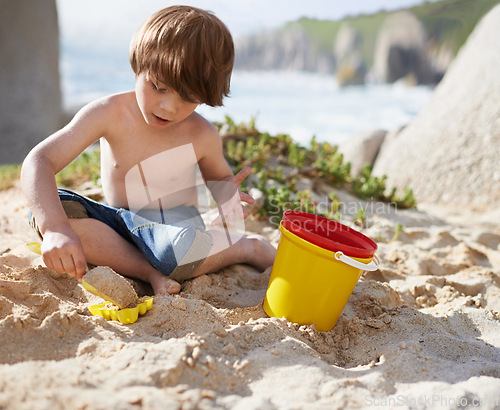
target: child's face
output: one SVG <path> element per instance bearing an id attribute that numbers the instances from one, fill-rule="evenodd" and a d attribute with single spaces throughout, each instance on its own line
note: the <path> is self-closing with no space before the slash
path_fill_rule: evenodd
<path id="1" fill-rule="evenodd" d="M 143 73 L 136 76 L 136 85 L 135 89 L 137 102 L 140 110 L 147 124 L 156 127 L 164 127 L 170 124 L 179 122 L 187 118 L 196 108 L 199 104 L 184 101 L 178 93 L 165 87 L 163 83 L 157 83 L 150 79 L 147 74 Z"/>

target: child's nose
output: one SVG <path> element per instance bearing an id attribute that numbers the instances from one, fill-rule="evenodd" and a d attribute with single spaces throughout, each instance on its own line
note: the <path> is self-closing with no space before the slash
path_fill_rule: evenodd
<path id="1" fill-rule="evenodd" d="M 174 98 L 170 97 L 166 97 L 161 99 L 160 106 L 161 110 L 167 113 L 171 114 L 176 112 L 177 110 L 177 104 Z"/>

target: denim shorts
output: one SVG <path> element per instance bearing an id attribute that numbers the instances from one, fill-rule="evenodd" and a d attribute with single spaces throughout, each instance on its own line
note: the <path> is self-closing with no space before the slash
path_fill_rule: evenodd
<path id="1" fill-rule="evenodd" d="M 179 281 L 189 279 L 206 258 L 213 244 L 212 237 L 206 231 L 205 225 L 196 207 L 183 205 L 163 211 L 148 209 L 135 213 L 123 208 L 117 208 L 100 203 L 68 190 L 59 188 L 59 196 L 68 218 L 91 218 L 99 220 L 110 227 L 128 241 L 136 246 L 152 266 L 166 276 Z M 30 216 L 30 224 L 42 240 L 34 218 Z"/>

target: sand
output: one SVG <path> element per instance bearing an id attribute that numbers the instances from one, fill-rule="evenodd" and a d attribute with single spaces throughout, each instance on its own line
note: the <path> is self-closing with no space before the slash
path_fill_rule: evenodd
<path id="1" fill-rule="evenodd" d="M 132 285 L 125 278 L 114 271 L 110 267 L 104 266 L 97 266 L 87 271 L 82 281 L 91 286 L 95 291 L 93 292 L 89 289 L 87 289 L 96 295 L 101 297 L 107 301 L 111 302 L 119 308 L 125 308 L 136 304 L 138 297 Z"/>
<path id="2" fill-rule="evenodd" d="M 154 297 L 154 308 L 130 326 L 89 315 L 85 306 L 102 301 L 85 291 L 74 279 L 42 267 L 42 260 L 22 245 L 34 238 L 27 225 L 27 208 L 19 188 L 0 193 L 0 408 L 25 409 L 195 409 L 233 408 L 237 409 L 454 408 L 467 406 L 490 409 L 500 406 L 500 214 L 453 210 L 422 205 L 419 210 L 390 212 L 370 217 L 363 232 L 379 243 L 380 270 L 365 275 L 357 285 L 335 328 L 329 332 L 318 332 L 311 326 L 300 326 L 283 319 L 267 317 L 261 306 L 271 270 L 261 273 L 246 265 L 236 265 L 185 283 L 179 296 Z M 265 235 L 276 245 L 280 235 L 273 227 L 257 221 L 247 221 L 247 229 Z M 397 222 L 404 224 L 404 232 L 391 243 Z M 150 291 L 147 286 L 138 286 L 140 297 Z"/>

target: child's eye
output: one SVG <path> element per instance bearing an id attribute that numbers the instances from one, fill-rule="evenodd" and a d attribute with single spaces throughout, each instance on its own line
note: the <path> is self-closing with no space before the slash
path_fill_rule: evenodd
<path id="1" fill-rule="evenodd" d="M 168 91 L 164 88 L 159 88 L 155 83 L 151 81 L 151 85 L 154 90 L 157 91 L 161 92 L 162 93 Z"/>

